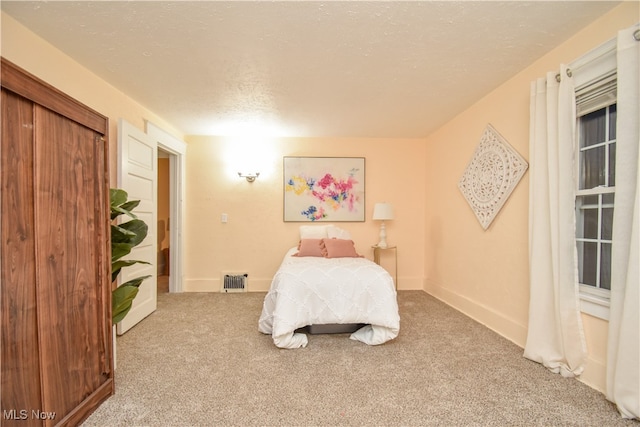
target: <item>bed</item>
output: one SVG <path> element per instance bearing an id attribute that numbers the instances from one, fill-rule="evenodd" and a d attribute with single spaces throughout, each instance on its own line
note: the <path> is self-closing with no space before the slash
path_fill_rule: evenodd
<path id="1" fill-rule="evenodd" d="M 308 343 L 307 335 L 300 332 L 301 328 L 317 325 L 342 325 L 365 324 L 350 335 L 351 339 L 371 345 L 382 344 L 398 336 L 400 321 L 397 303 L 397 296 L 393 280 L 386 270 L 356 253 L 352 240 L 343 238 L 350 236 L 336 227 L 337 231 L 328 226 L 325 230 L 327 237 L 315 234 L 310 238 L 301 230 L 300 245 L 288 250 L 273 278 L 270 289 L 265 297 L 259 323 L 259 332 L 271 335 L 275 345 L 280 348 L 295 348 L 306 347 Z"/>

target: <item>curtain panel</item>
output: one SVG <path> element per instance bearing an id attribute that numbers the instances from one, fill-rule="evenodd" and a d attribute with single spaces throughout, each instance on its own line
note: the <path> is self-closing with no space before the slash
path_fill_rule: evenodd
<path id="1" fill-rule="evenodd" d="M 640 296 L 639 292 L 640 280 L 639 270 L 640 258 L 640 199 L 639 194 L 640 186 L 638 170 L 640 162 L 639 152 L 640 136 L 640 24 L 628 29 L 619 32 L 617 42 L 617 69 L 618 77 L 617 106 L 618 122 L 617 132 L 616 177 L 616 192 L 614 209 L 611 281 L 610 315 L 608 337 L 607 370 L 607 398 L 616 404 L 623 418 L 640 418 Z"/>
<path id="2" fill-rule="evenodd" d="M 546 78 L 532 82 L 530 112 L 530 170 L 529 223 L 529 255 L 530 301 L 528 331 L 524 356 L 543 365 L 554 372 L 569 377 L 582 374 L 586 358 L 586 347 L 579 308 L 577 262 L 577 255 L 575 243 L 575 189 L 573 173 L 576 113 L 574 84 L 567 67 L 563 65 L 559 72 L 548 72 Z"/>

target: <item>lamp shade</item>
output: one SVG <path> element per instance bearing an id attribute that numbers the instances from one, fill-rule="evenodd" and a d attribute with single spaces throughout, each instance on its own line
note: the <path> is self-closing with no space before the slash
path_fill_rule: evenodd
<path id="1" fill-rule="evenodd" d="M 373 220 L 390 220 L 394 219 L 393 208 L 390 203 L 376 203 L 374 207 Z"/>

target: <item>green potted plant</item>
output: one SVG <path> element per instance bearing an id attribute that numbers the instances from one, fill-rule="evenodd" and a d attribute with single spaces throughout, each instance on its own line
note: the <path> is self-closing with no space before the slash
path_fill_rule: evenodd
<path id="1" fill-rule="evenodd" d="M 145 222 L 137 218 L 133 211 L 139 204 L 140 200 L 129 201 L 127 192 L 121 189 L 110 189 L 111 233 L 111 247 L 112 283 L 116 280 L 122 268 L 138 263 L 149 264 L 148 262 L 137 260 L 121 259 L 129 254 L 133 248 L 141 243 L 147 235 L 148 227 Z M 116 287 L 112 292 L 112 323 L 115 324 L 121 321 L 128 313 L 143 281 L 152 276 L 149 275 L 130 280 Z M 118 224 L 117 218 L 121 215 L 126 215 L 132 219 Z"/>

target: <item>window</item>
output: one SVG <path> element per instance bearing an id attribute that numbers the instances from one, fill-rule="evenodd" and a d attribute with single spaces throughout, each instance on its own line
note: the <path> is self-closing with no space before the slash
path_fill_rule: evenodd
<path id="1" fill-rule="evenodd" d="M 601 318 L 608 319 L 609 302 L 611 283 L 611 264 L 612 232 L 615 190 L 616 132 L 617 127 L 616 114 L 616 80 L 615 47 L 603 46 L 582 59 L 575 76 L 576 88 L 576 114 L 577 118 L 575 163 L 576 189 L 575 207 L 576 211 L 576 226 L 575 235 L 578 260 L 581 306 L 582 311 Z"/>
<path id="2" fill-rule="evenodd" d="M 597 289 L 610 290 L 610 285 L 613 208 L 615 193 L 615 135 L 616 103 L 583 116 L 579 118 L 578 135 L 579 135 L 578 162 L 579 168 L 576 197 L 576 240 L 578 252 L 579 284 Z"/>

